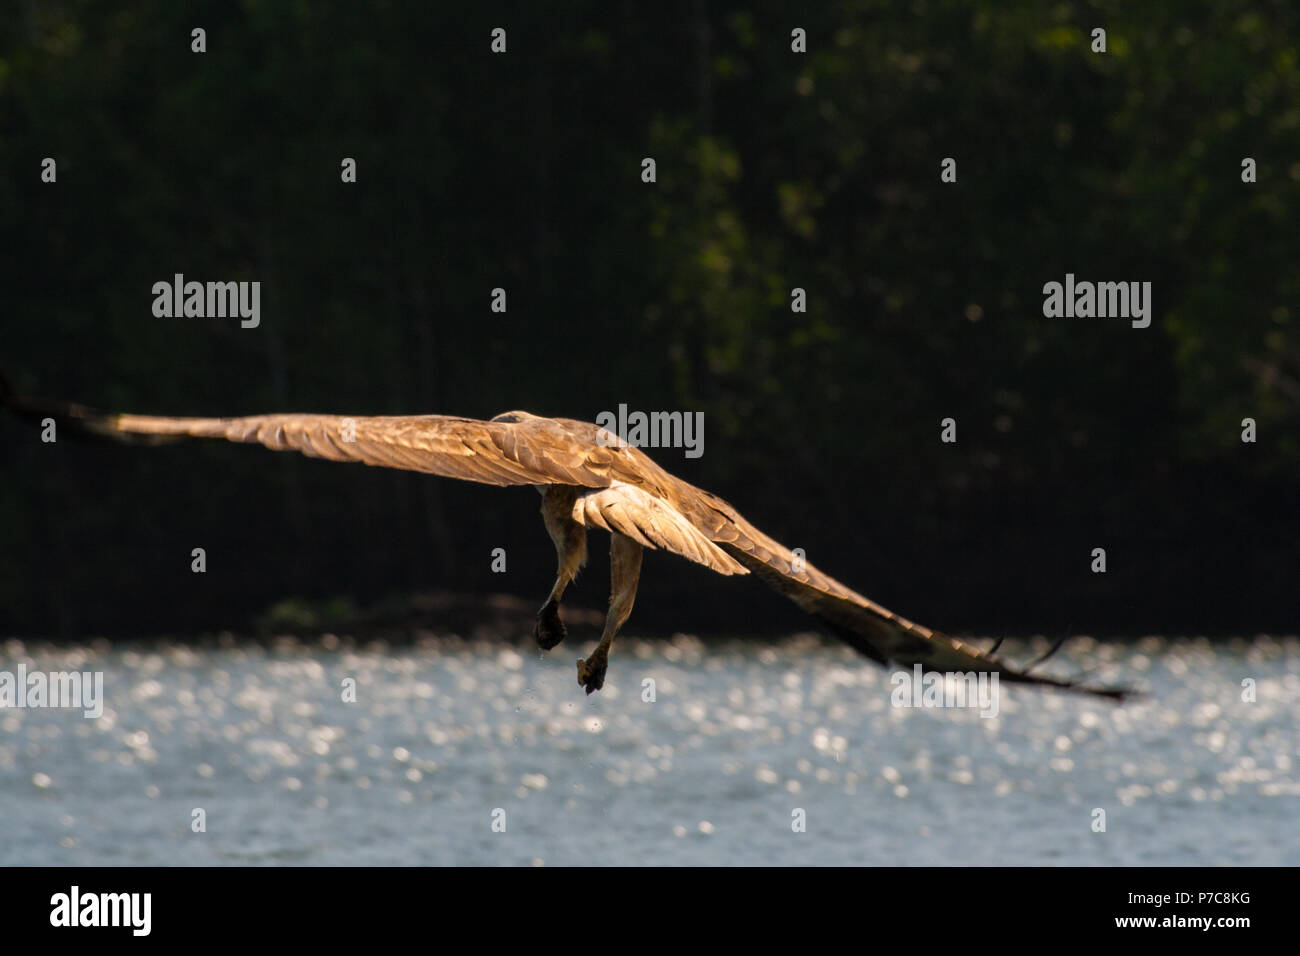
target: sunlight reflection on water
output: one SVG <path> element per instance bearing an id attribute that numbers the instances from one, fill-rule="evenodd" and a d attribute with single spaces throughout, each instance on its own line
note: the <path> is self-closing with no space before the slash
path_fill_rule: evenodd
<path id="1" fill-rule="evenodd" d="M 1300 864 L 1300 639 L 1149 639 L 1124 645 L 1075 639 L 1053 664 L 1058 674 L 1097 668 L 1099 680 L 1139 683 L 1150 694 L 1125 705 L 1004 685 L 996 719 L 982 719 L 974 709 L 902 709 L 891 707 L 889 673 L 810 635 L 773 643 L 704 643 L 682 635 L 669 643 L 619 639 L 604 690 L 587 699 L 576 683 L 574 660 L 592 644 L 562 645 L 544 659 L 532 646 L 431 637 L 396 647 L 336 640 L 228 646 L 151 643 L 127 647 L 0 644 L 0 670 L 103 670 L 106 704 L 98 721 L 64 709 L 0 709 L 0 864 L 815 864 Z M 206 833 L 190 831 L 195 807 L 206 813 Z M 1106 810 L 1106 833 L 1093 833 L 1094 807 Z M 344 679 L 355 678 L 356 703 L 341 700 Z M 1256 680 L 1256 702 L 1242 701 L 1244 678 Z M 1003 653 L 1024 659 L 1034 648 L 1007 643 Z M 642 699 L 645 680 L 655 682 L 655 701 Z M 807 832 L 791 829 L 801 809 Z"/>

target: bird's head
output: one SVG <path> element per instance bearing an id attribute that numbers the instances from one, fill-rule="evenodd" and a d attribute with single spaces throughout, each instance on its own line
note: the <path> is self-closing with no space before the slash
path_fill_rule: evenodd
<path id="1" fill-rule="evenodd" d="M 490 421 L 502 423 L 519 423 L 523 421 L 532 419 L 537 417 L 525 411 L 520 411 L 519 410 L 502 413 L 492 418 Z"/>

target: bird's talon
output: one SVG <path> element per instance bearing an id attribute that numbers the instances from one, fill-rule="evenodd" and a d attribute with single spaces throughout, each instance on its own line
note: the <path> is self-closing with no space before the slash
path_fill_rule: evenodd
<path id="1" fill-rule="evenodd" d="M 557 607 L 553 605 L 547 605 L 537 614 L 533 635 L 536 642 L 543 650 L 550 650 L 562 642 L 567 635 L 567 630 L 559 615 Z"/>
<path id="2" fill-rule="evenodd" d="M 607 659 L 594 657 L 589 660 L 580 658 L 577 662 L 578 683 L 585 688 L 588 695 L 602 688 L 607 668 Z"/>

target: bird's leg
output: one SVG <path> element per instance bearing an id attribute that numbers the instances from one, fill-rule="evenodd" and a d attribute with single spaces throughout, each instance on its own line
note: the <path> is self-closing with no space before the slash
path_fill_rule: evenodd
<path id="1" fill-rule="evenodd" d="M 566 629 L 559 615 L 559 605 L 565 589 L 587 560 L 586 528 L 572 519 L 572 511 L 578 492 L 576 487 L 563 485 L 548 485 L 539 489 L 542 494 L 542 513 L 546 528 L 556 548 L 558 565 L 556 581 L 546 601 L 537 614 L 533 637 L 542 649 L 549 650 L 561 642 L 566 635 Z"/>
<path id="2" fill-rule="evenodd" d="M 589 658 L 577 660 L 578 680 L 588 695 L 602 687 L 608 664 L 608 657 L 612 641 L 630 614 L 634 603 L 642 561 L 643 545 L 619 533 L 613 533 L 611 537 L 611 586 L 610 605 L 603 634 L 599 643 Z"/>

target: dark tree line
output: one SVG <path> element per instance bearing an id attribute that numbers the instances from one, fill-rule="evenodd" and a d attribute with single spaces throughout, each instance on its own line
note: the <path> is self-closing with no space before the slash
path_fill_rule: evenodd
<path id="1" fill-rule="evenodd" d="M 707 453 L 698 462 L 661 450 L 660 462 L 731 500 L 757 524 L 851 585 L 913 617 L 957 631 L 1244 632 L 1296 629 L 1300 474 L 1300 252 L 1294 215 L 1300 190 L 1300 12 L 1290 3 L 955 3 L 447 5 L 26 3 L 0 18 L 1 367 L 20 389 L 153 414 L 247 414 L 285 409 L 380 415 L 432 411 L 485 417 L 513 408 L 586 419 L 618 407 L 704 411 Z M 208 444 L 136 449 L 41 440 L 32 426 L 0 422 L 0 633 L 125 634 L 246 626 L 284 596 L 361 603 L 432 587 L 543 596 L 554 561 L 529 490 L 501 491 Z M 781 602 L 667 558 L 649 562 L 634 626 L 739 632 L 795 626 Z M 196 279 L 261 281 L 262 324 L 153 317 L 151 286 L 179 272 Z M 1065 277 L 1153 283 L 1154 322 L 1144 330 L 1120 320 L 1043 318 L 1042 285 Z M 602 602 L 604 541 L 593 541 L 593 568 L 575 598 Z M 507 573 L 490 572 L 492 548 L 507 549 Z M 340 182 L 342 158 L 356 158 L 357 183 Z M 1093 548 L 1107 549 L 1107 573 L 1090 572 Z M 957 443 L 940 442 L 940 421 L 956 419 Z M 192 548 L 207 550 L 207 573 L 190 571 Z M 507 53 L 488 49 L 496 26 L 507 29 Z M 792 28 L 806 30 L 808 53 L 791 52 Z M 41 182 L 43 158 L 57 160 L 57 183 Z M 943 158 L 956 159 L 957 182 L 940 182 Z M 492 289 L 506 289 L 507 312 L 489 310 Z M 1093 53 L 1093 28 L 1107 29 L 1107 52 Z M 206 30 L 206 53 L 191 52 L 193 28 Z M 806 290 L 807 312 L 791 311 L 793 288 Z M 1257 442 L 1242 443 L 1242 419 L 1256 421 Z M 641 181 L 643 158 L 656 159 L 656 182 Z M 1242 182 L 1244 158 L 1256 160 L 1256 182 Z"/>

